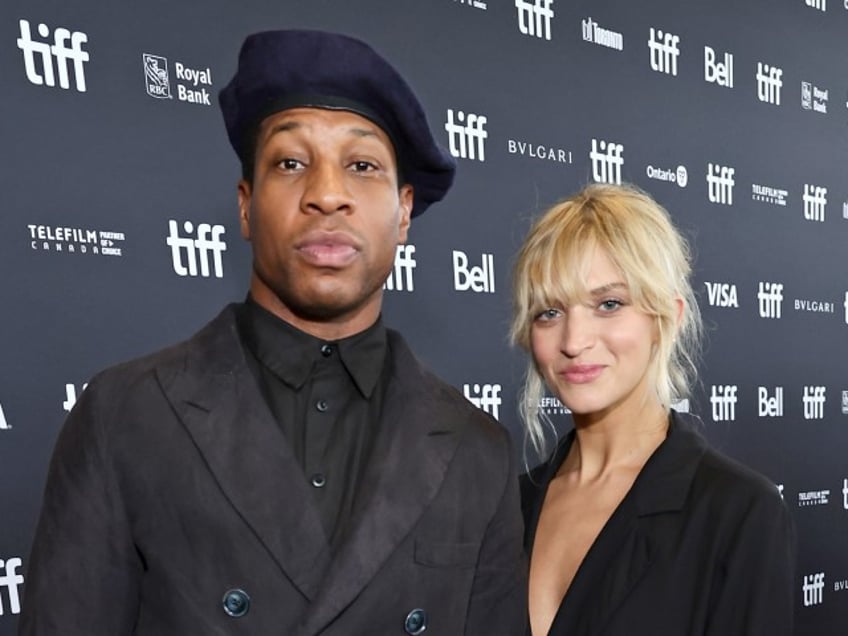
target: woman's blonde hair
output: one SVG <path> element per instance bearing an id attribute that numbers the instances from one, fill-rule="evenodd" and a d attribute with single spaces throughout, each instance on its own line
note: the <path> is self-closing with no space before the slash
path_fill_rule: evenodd
<path id="1" fill-rule="evenodd" d="M 606 253 L 620 271 L 628 287 L 634 306 L 656 319 L 657 342 L 650 370 L 653 387 L 660 403 L 670 409 L 671 401 L 688 397 L 695 377 L 702 329 L 701 317 L 691 283 L 691 254 L 686 240 L 674 226 L 667 211 L 645 192 L 632 185 L 593 184 L 547 210 L 532 227 L 518 255 L 513 277 L 513 304 L 512 341 L 529 352 L 534 318 L 547 307 L 583 301 L 588 293 L 585 282 L 592 254 L 599 249 Z M 526 427 L 526 436 L 540 455 L 546 454 L 547 432 L 555 432 L 551 423 L 539 406 L 544 390 L 543 381 L 531 357 L 520 401 L 520 411 Z M 683 304 L 681 316 L 679 301 Z"/>

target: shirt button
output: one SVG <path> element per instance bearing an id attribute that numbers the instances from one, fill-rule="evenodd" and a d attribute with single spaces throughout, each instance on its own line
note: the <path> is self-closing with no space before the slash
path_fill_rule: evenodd
<path id="1" fill-rule="evenodd" d="M 326 344 L 322 345 L 320 350 L 322 355 L 325 357 L 328 357 L 332 355 L 334 351 L 334 346 L 330 344 Z"/>
<path id="2" fill-rule="evenodd" d="M 416 636 L 423 633 L 427 627 L 427 617 L 426 613 L 423 609 L 417 608 L 409 612 L 404 623 L 404 629 L 406 633 L 412 636 Z"/>
<path id="3" fill-rule="evenodd" d="M 326 484 L 326 480 L 325 476 L 321 473 L 314 473 L 311 478 L 311 484 L 316 488 L 322 488 Z"/>
<path id="4" fill-rule="evenodd" d="M 248 612 L 250 605 L 250 598 L 247 593 L 240 589 L 231 589 L 226 592 L 222 600 L 222 605 L 225 612 L 230 616 L 236 618 L 242 617 Z"/>
<path id="5" fill-rule="evenodd" d="M 325 400 L 321 399 L 317 401 L 315 405 L 316 409 L 320 412 L 326 412 L 329 407 L 329 403 Z"/>

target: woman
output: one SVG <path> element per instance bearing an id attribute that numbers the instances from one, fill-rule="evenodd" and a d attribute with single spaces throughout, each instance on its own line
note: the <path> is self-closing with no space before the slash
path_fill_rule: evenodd
<path id="1" fill-rule="evenodd" d="M 515 268 L 513 340 L 533 355 L 521 404 L 529 440 L 544 454 L 546 433 L 552 430 L 538 407 L 544 384 L 571 410 L 575 429 L 558 443 L 547 461 L 522 479 L 527 549 L 530 556 L 529 611 L 532 636 L 554 635 L 691 636 L 783 635 L 792 633 L 794 534 L 788 512 L 775 486 L 760 475 L 709 448 L 692 417 L 671 410 L 671 401 L 688 395 L 701 328 L 698 308 L 690 282 L 690 251 L 663 208 L 643 192 L 631 186 L 592 185 L 549 210 L 529 231 Z"/>

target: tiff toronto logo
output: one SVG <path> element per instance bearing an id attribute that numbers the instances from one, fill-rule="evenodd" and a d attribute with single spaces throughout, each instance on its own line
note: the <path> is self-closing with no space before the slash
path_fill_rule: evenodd
<path id="1" fill-rule="evenodd" d="M 454 286 L 455 291 L 470 291 L 478 293 L 495 293 L 494 254 L 482 254 L 481 265 L 469 267 L 469 256 L 464 252 L 455 250 L 451 253 L 453 258 Z"/>
<path id="2" fill-rule="evenodd" d="M 783 73 L 782 69 L 766 64 L 762 62 L 758 62 L 756 75 L 757 85 L 757 96 L 759 101 L 776 105 L 780 105 L 781 88 L 783 84 L 781 77 Z"/>
<path id="3" fill-rule="evenodd" d="M 733 188 L 735 184 L 734 176 L 736 172 L 734 168 L 711 163 L 708 163 L 708 169 L 706 177 L 708 188 L 708 197 L 710 202 L 725 205 L 733 205 Z"/>
<path id="4" fill-rule="evenodd" d="M 463 394 L 470 402 L 496 419 L 499 417 L 499 408 L 502 403 L 500 395 L 503 387 L 499 384 L 478 384 L 463 384 Z"/>
<path id="5" fill-rule="evenodd" d="M 22 566 L 22 561 L 18 556 L 5 560 L 0 559 L 0 569 L 4 572 L 0 577 L 0 588 L 4 587 L 7 589 L 9 601 L 9 607 L 11 614 L 19 614 L 21 609 L 19 591 L 19 587 L 24 581 L 24 577 L 16 571 Z M 4 606 L 2 597 L 0 597 L 0 615 L 4 615 Z"/>
<path id="6" fill-rule="evenodd" d="M 772 319 L 780 319 L 782 311 L 783 291 L 783 284 L 779 283 L 765 282 L 759 282 L 757 295 L 758 301 L 758 309 L 760 317 Z"/>
<path id="7" fill-rule="evenodd" d="M 825 218 L 825 210 L 827 202 L 827 188 L 809 184 L 804 184 L 804 191 L 802 196 L 804 211 L 804 218 L 811 221 L 824 222 Z"/>
<path id="8" fill-rule="evenodd" d="M 488 117 L 470 113 L 465 114 L 462 110 L 455 113 L 453 109 L 447 109 L 447 121 L 445 126 L 449 139 L 449 149 L 453 157 L 466 158 L 474 160 L 485 161 L 485 139 L 489 136 L 485 129 Z"/>
<path id="9" fill-rule="evenodd" d="M 825 575 L 822 571 L 818 573 L 804 576 L 802 588 L 803 594 L 803 602 L 806 607 L 823 603 L 823 591 L 825 583 Z"/>
<path id="10" fill-rule="evenodd" d="M 554 16 L 553 6 L 553 0 L 515 0 L 515 6 L 517 9 L 519 30 L 525 35 L 551 40 L 551 23 Z"/>
<path id="11" fill-rule="evenodd" d="M 394 261 L 394 267 L 387 278 L 383 288 L 389 291 L 405 291 L 410 292 L 414 291 L 414 286 L 413 271 L 416 267 L 416 261 L 413 256 L 415 252 L 415 246 L 411 244 L 406 245 L 398 245 Z"/>
<path id="12" fill-rule="evenodd" d="M 826 10 L 827 0 L 805 0 L 806 6 L 825 12 Z M 848 7 L 848 3 L 846 3 L 846 7 Z"/>
<path id="13" fill-rule="evenodd" d="M 712 417 L 713 421 L 735 421 L 735 406 L 738 400 L 737 396 L 738 388 L 736 385 L 711 385 L 711 391 L 710 400 L 712 408 Z"/>
<path id="14" fill-rule="evenodd" d="M 803 416 L 805 420 L 820 419 L 824 419 L 824 407 L 826 399 L 826 386 L 804 386 L 802 401 L 803 401 Z"/>
<path id="15" fill-rule="evenodd" d="M 677 62 L 680 52 L 679 46 L 680 40 L 679 36 L 650 27 L 650 33 L 648 43 L 651 70 L 677 76 Z"/>
<path id="16" fill-rule="evenodd" d="M 591 17 L 581 20 L 582 34 L 583 40 L 592 43 L 614 49 L 619 51 L 623 50 L 623 35 L 619 32 L 614 31 L 600 27 Z"/>
<path id="17" fill-rule="evenodd" d="M 728 52 L 724 52 L 723 61 L 717 61 L 717 55 L 714 49 L 706 45 L 704 48 L 705 53 L 704 64 L 705 73 L 704 78 L 706 82 L 715 83 L 722 87 L 731 88 L 734 86 L 733 55 Z"/>
<path id="18" fill-rule="evenodd" d="M 73 32 L 63 27 L 57 27 L 53 33 L 53 44 L 33 40 L 29 21 L 20 19 L 20 36 L 17 40 L 17 46 L 22 50 L 27 78 L 33 84 L 55 87 L 57 74 L 59 86 L 63 89 L 69 89 L 69 62 L 73 62 L 76 91 L 86 92 L 84 64 L 89 61 L 89 53 L 82 48 L 89 38 L 85 33 L 77 31 Z M 50 28 L 41 22 L 38 26 L 38 34 L 43 38 L 49 38 Z M 36 56 L 40 58 L 40 72 L 37 67 Z M 56 62 L 55 71 L 53 61 L 54 57 Z"/>
<path id="19" fill-rule="evenodd" d="M 197 238 L 187 237 L 181 237 L 177 221 L 169 220 L 169 235 L 165 241 L 171 248 L 174 273 L 180 276 L 203 277 L 210 277 L 210 261 L 209 256 L 211 251 L 215 277 L 223 278 L 223 269 L 222 254 L 227 249 L 226 244 L 221 238 L 225 231 L 224 226 L 202 223 L 197 226 Z M 183 230 L 190 236 L 194 230 L 193 222 L 187 221 L 183 223 Z M 187 259 L 187 266 L 183 259 L 183 252 Z"/>
<path id="20" fill-rule="evenodd" d="M 604 141 L 604 140 L 599 141 L 593 138 L 591 150 L 589 154 L 591 160 L 593 180 L 596 182 L 617 184 L 621 184 L 621 176 L 624 160 L 623 156 L 624 148 L 622 144 Z"/>

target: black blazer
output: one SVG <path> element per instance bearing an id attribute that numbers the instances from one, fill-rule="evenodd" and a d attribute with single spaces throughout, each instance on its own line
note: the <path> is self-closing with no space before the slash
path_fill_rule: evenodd
<path id="1" fill-rule="evenodd" d="M 673 413 L 668 437 L 652 455 L 586 555 L 557 613 L 549 634 L 573 636 L 791 636 L 794 598 L 795 537 L 788 510 L 775 486 L 760 475 L 713 450 L 695 430 L 691 416 Z M 522 477 L 522 501 L 526 524 L 525 542 L 529 554 L 547 486 L 564 460 L 574 438 L 573 432 L 560 442 L 550 460 Z"/>
<path id="2" fill-rule="evenodd" d="M 52 459 L 42 512 L 29 564 L 19 630 L 20 635 L 105 636 L 327 635 L 402 634 L 426 623 L 427 634 L 514 634 L 523 631 L 526 618 L 526 587 L 518 488 L 507 431 L 454 390 L 421 367 L 397 333 L 389 331 L 389 360 L 394 374 L 384 401 L 382 421 L 353 515 L 353 531 L 333 559 L 306 480 L 248 368 L 230 307 L 190 340 L 157 354 L 103 372 L 88 385 L 62 430 Z"/>

